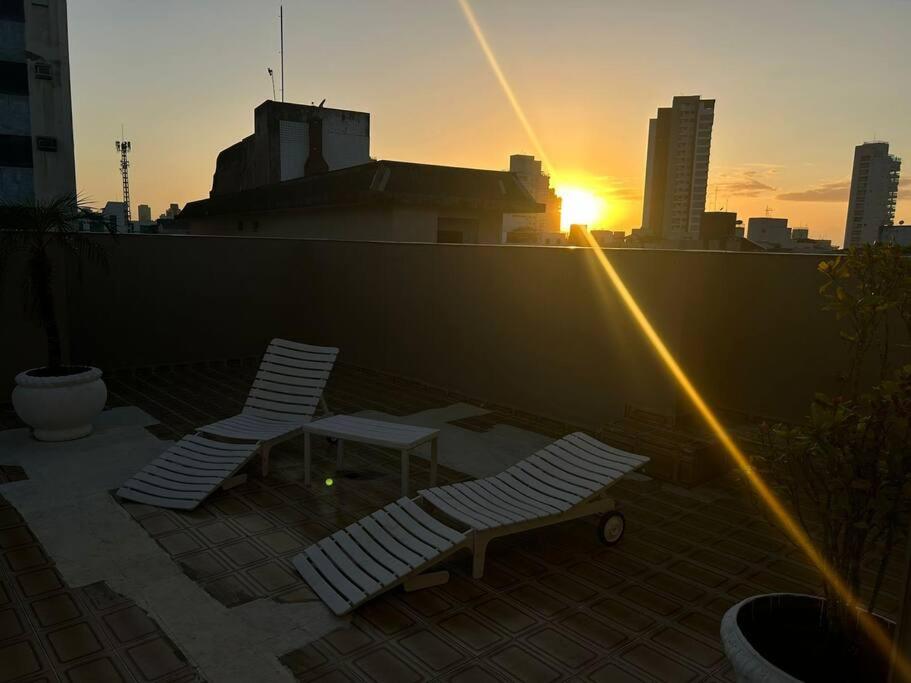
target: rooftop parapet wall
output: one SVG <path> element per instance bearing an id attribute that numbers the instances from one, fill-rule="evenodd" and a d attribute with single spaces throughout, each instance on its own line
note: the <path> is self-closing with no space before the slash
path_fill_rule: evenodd
<path id="1" fill-rule="evenodd" d="M 480 399 L 583 425 L 597 425 L 623 414 L 627 405 L 667 416 L 686 410 L 667 374 L 587 249 L 419 244 L 263 238 L 131 236 L 122 236 L 111 250 L 111 275 L 92 272 L 69 286 L 69 323 L 72 359 L 110 369 L 255 356 L 276 336 L 341 347 L 340 361 L 408 377 Z M 609 258 L 657 330 L 713 406 L 755 415 L 800 420 L 815 391 L 833 391 L 844 350 L 831 315 L 819 310 L 817 256 L 805 255 L 633 250 L 608 250 Z M 3 380 L 8 382 L 21 363 L 4 357 Z"/>

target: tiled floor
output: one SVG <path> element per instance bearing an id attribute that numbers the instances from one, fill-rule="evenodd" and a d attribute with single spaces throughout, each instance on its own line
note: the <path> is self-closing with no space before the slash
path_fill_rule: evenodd
<path id="1" fill-rule="evenodd" d="M 579 520 L 492 543 L 485 580 L 470 580 L 468 557 L 456 556 L 448 565 L 453 578 L 444 586 L 408 594 L 397 590 L 357 609 L 348 626 L 282 658 L 300 680 L 369 681 L 445 680 L 450 681 L 522 680 L 663 681 L 732 680 L 717 637 L 720 617 L 729 606 L 751 594 L 783 590 L 818 592 L 816 575 L 774 528 L 765 522 L 732 478 L 688 492 L 656 481 L 624 481 L 614 489 L 627 518 L 627 535 L 616 548 L 604 548 L 596 539 L 595 520 Z M 274 449 L 272 474 L 213 497 L 197 511 L 186 515 L 128 503 L 124 506 L 190 576 L 229 608 L 260 596 L 290 602 L 316 599 L 289 563 L 299 549 L 399 496 L 397 457 L 381 450 L 352 444 L 346 449 L 346 472 L 338 473 L 324 443 L 315 452 L 315 482 L 332 476 L 334 484 L 304 488 L 298 444 Z M 194 427 L 238 411 L 254 371 L 248 366 L 209 366 L 114 377 L 108 379 L 112 403 L 137 405 L 162 421 L 150 430 L 162 438 L 177 438 Z M 378 374 L 342 367 L 334 371 L 327 396 L 335 413 L 371 409 L 403 415 L 468 399 Z M 574 427 L 492 407 L 492 413 L 456 424 L 480 432 L 503 422 L 558 438 Z M 894 610 L 897 576 L 887 576 L 882 612 Z M 428 475 L 424 461 L 414 461 L 412 477 L 419 483 Z M 464 476 L 445 469 L 440 479 L 451 482 Z"/>
<path id="2" fill-rule="evenodd" d="M 0 650 L 0 681 L 68 681 L 72 683 L 103 683 L 121 681 L 150 681 L 187 682 L 200 680 L 178 650 L 141 608 L 111 590 L 102 582 L 74 589 L 65 584 L 49 558 L 16 511 L 0 495 Z"/>

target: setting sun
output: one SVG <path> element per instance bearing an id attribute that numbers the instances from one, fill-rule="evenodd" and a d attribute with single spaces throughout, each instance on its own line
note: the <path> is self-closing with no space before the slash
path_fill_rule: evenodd
<path id="1" fill-rule="evenodd" d="M 596 227 L 596 223 L 603 217 L 607 207 L 605 201 L 592 192 L 578 187 L 566 186 L 561 186 L 556 188 L 556 194 L 562 198 L 561 229 L 565 231 L 573 224 L 584 224 L 592 228 Z"/>

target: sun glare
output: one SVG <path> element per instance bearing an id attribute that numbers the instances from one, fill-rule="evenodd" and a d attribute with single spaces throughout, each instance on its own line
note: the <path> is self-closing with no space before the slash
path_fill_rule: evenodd
<path id="1" fill-rule="evenodd" d="M 601 219 L 606 210 L 606 202 L 594 193 L 582 188 L 570 186 L 558 186 L 555 193 L 562 198 L 561 229 L 565 231 L 573 224 L 583 224 L 591 228 L 596 227 L 596 223 Z"/>

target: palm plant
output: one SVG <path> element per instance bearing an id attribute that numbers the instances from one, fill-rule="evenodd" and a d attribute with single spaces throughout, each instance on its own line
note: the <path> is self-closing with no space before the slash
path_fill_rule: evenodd
<path id="1" fill-rule="evenodd" d="M 47 364 L 49 373 L 62 368 L 62 348 L 55 293 L 58 277 L 54 254 L 61 254 L 65 260 L 74 261 L 80 277 L 84 263 L 91 262 L 107 268 L 106 252 L 99 242 L 79 232 L 80 197 L 74 193 L 45 201 L 0 204 L 0 290 L 10 270 L 7 266 L 14 255 L 19 256 L 25 265 L 21 283 L 22 298 L 26 314 L 41 325 L 47 336 Z M 116 226 L 107 226 L 112 235 L 116 234 Z"/>

